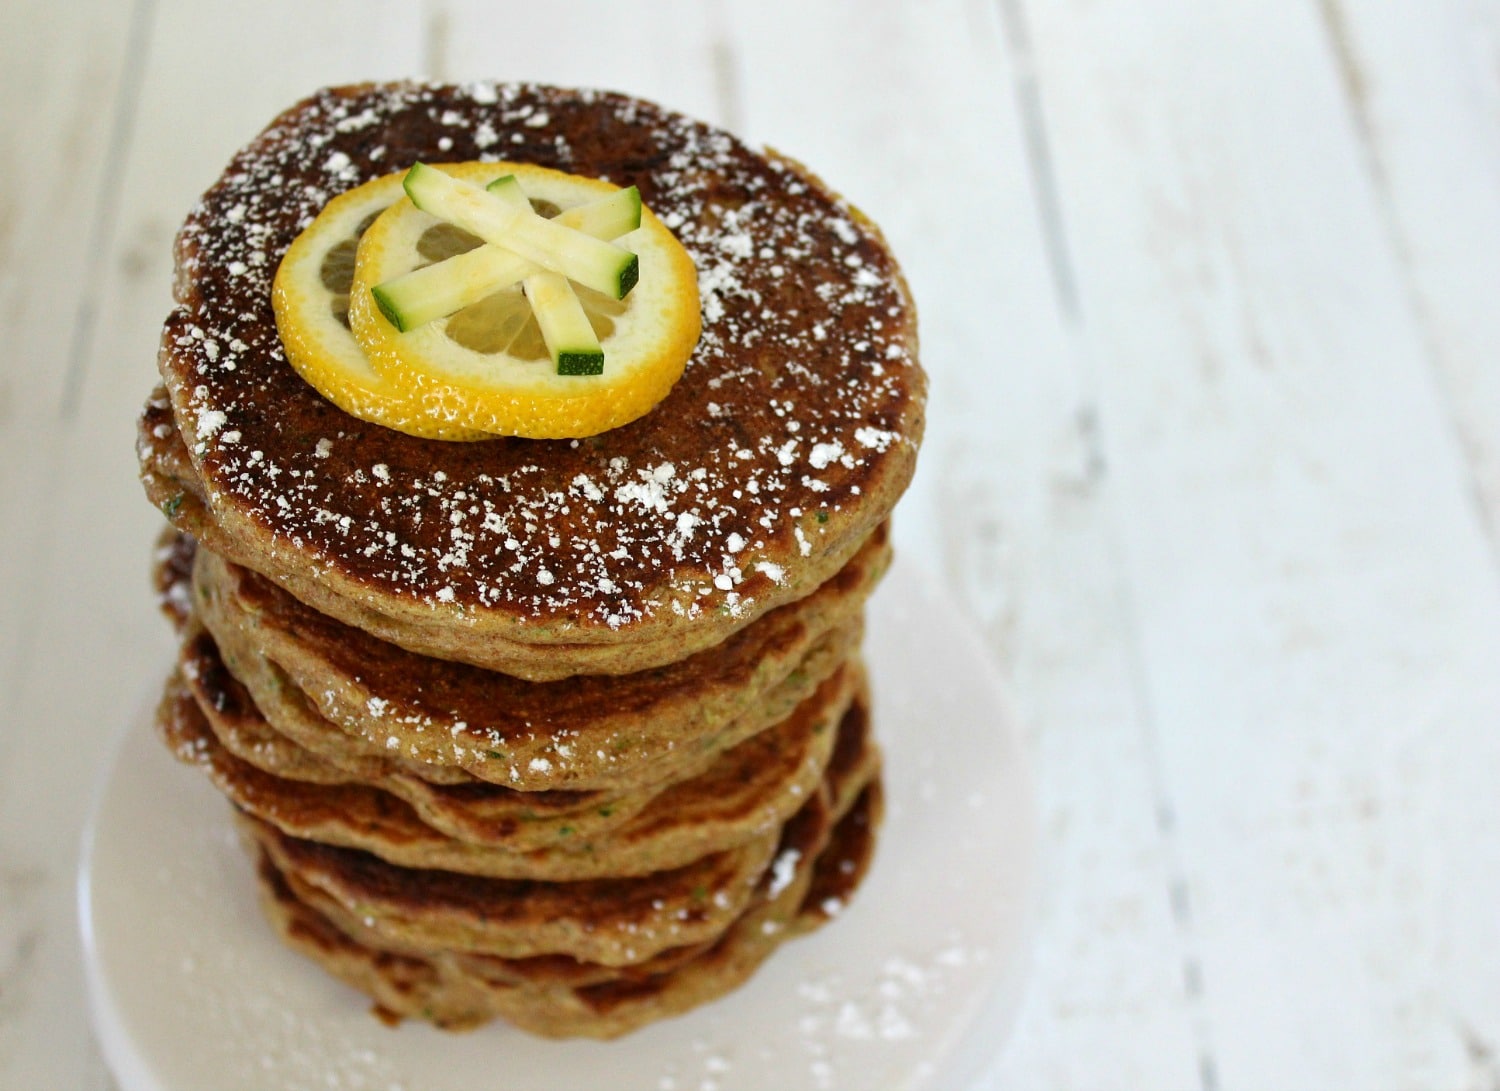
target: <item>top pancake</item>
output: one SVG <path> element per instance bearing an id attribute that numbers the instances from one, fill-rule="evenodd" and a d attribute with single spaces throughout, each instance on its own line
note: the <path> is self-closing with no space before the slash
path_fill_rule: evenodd
<path id="1" fill-rule="evenodd" d="M 175 418 L 216 525 L 255 558 L 252 565 L 293 591 L 315 582 L 338 600 L 316 605 L 358 625 L 373 610 L 426 634 L 407 643 L 426 653 L 475 660 L 465 649 L 488 634 L 532 644 L 676 643 L 675 636 L 706 627 L 718 639 L 768 610 L 809 592 L 884 518 L 912 476 L 926 383 L 916 362 L 915 312 L 892 257 L 872 224 L 794 164 L 754 152 L 726 133 L 641 101 L 603 93 L 484 83 L 459 86 L 403 84 L 326 89 L 289 110 L 240 153 L 190 215 L 177 240 L 176 308 L 165 325 L 160 362 Z M 332 196 L 414 162 L 504 158 L 639 186 L 644 201 L 678 236 L 697 264 L 705 330 L 680 382 L 656 410 L 627 426 L 577 442 L 494 439 L 470 444 L 424 440 L 352 419 L 316 394 L 285 362 L 271 310 L 270 283 L 284 250 Z"/>

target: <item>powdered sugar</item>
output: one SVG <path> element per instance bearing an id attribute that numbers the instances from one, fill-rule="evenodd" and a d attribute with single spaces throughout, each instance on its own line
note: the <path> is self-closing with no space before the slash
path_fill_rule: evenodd
<path id="1" fill-rule="evenodd" d="M 767 899 L 774 899 L 789 886 L 796 876 L 797 865 L 802 855 L 796 848 L 787 848 L 777 855 L 772 865 L 771 880 L 766 893 Z"/>
<path id="2" fill-rule="evenodd" d="M 234 163 L 184 228 L 182 280 L 194 287 L 170 326 L 174 348 L 166 373 L 178 413 L 189 412 L 195 462 L 211 495 L 272 526 L 286 544 L 332 571 L 349 571 L 386 592 L 471 611 L 495 608 L 546 624 L 625 626 L 654 614 L 752 610 L 756 598 L 795 585 L 800 562 L 828 549 L 875 518 L 868 487 L 894 455 L 909 466 L 922 388 L 907 338 L 908 317 L 882 248 L 846 207 L 811 188 L 779 161 L 756 158 L 727 135 L 630 100 L 486 82 L 450 89 L 417 85 L 319 97 Z M 416 115 L 452 145 L 453 158 L 479 158 L 492 148 L 566 170 L 575 167 L 574 142 L 597 174 L 641 185 L 647 205 L 676 231 L 697 264 L 705 327 L 681 382 L 683 404 L 701 406 L 689 420 L 667 403 L 630 431 L 571 444 L 424 444 L 350 419 L 326 406 L 287 368 L 269 311 L 270 281 L 283 248 L 335 192 L 404 165 L 385 161 L 383 128 Z M 584 147 L 577 110 L 608 110 L 624 125 L 619 148 Z"/>

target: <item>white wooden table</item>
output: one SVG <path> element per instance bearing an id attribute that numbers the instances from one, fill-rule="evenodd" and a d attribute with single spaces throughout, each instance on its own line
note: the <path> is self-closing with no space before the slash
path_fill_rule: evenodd
<path id="1" fill-rule="evenodd" d="M 168 305 L 169 241 L 179 219 L 237 146 L 286 105 L 322 83 L 402 76 L 527 78 L 625 89 L 718 122 L 805 160 L 884 225 L 915 286 L 933 395 L 922 470 L 901 511 L 898 544 L 968 604 L 1014 694 L 1034 762 L 1044 835 L 1045 890 L 1027 1003 L 988 1088 L 1500 1089 L 1500 3 L 1495 0 L 759 0 L 503 3 L 481 0 L 5 1 L 0 23 L 0 811 L 0 1088 L 110 1088 L 87 1026 L 73 882 L 87 803 L 112 740 L 166 669 L 171 641 L 146 588 L 147 551 L 159 519 L 134 484 L 133 415 L 153 380 L 156 331 Z"/>

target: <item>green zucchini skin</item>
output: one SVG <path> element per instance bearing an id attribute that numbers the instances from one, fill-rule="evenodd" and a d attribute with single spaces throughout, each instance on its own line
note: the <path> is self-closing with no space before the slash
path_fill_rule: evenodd
<path id="1" fill-rule="evenodd" d="M 639 261 L 633 253 L 549 219 L 544 219 L 490 191 L 465 183 L 425 164 L 417 163 L 407 172 L 403 188 L 416 206 L 488 241 L 513 251 L 530 261 L 613 298 L 622 299 L 639 280 Z"/>

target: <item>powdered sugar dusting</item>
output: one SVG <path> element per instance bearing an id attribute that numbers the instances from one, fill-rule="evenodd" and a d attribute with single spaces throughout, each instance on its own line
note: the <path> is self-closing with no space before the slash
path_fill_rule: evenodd
<path id="1" fill-rule="evenodd" d="M 802 855 L 796 848 L 787 848 L 777 855 L 772 864 L 771 879 L 766 895 L 768 899 L 774 899 L 789 886 L 795 877 L 797 865 Z"/>
<path id="2" fill-rule="evenodd" d="M 757 1049 L 741 1023 L 725 1027 L 709 1022 L 710 1032 L 693 1040 L 689 1047 L 673 1051 L 655 1085 L 668 1091 L 717 1085 L 750 1088 L 766 1087 L 769 1072 L 777 1085 L 830 1091 L 890 1085 L 927 1085 L 941 1059 L 952 1054 L 950 1036 L 955 1002 L 971 994 L 975 976 L 992 958 L 989 949 L 951 931 L 929 937 L 931 942 L 903 952 L 861 951 L 863 959 L 848 964 L 858 969 L 816 969 L 819 959 L 808 959 L 806 974 L 774 998 L 774 1014 L 762 1014 L 756 1031 L 765 1038 Z"/>
<path id="3" fill-rule="evenodd" d="M 749 611 L 758 598 L 796 585 L 803 558 L 817 558 L 885 514 L 869 502 L 884 474 L 906 475 L 919 434 L 922 381 L 912 354 L 907 306 L 882 245 L 850 212 L 782 163 L 755 156 L 727 134 L 633 100 L 482 81 L 456 88 L 414 84 L 317 96 L 235 161 L 190 217 L 179 246 L 185 304 L 169 321 L 167 378 L 178 420 L 211 498 L 269 526 L 297 554 L 389 592 L 464 612 L 496 608 L 545 624 L 621 627 L 662 612 Z M 697 264 L 704 323 L 703 336 L 672 399 L 635 426 L 574 444 L 524 443 L 439 444 L 417 441 L 355 421 L 322 402 L 286 365 L 270 310 L 270 284 L 282 251 L 332 195 L 404 165 L 387 155 L 415 127 L 428 142 L 449 141 L 451 159 L 508 156 L 640 185 L 647 206 L 672 227 Z M 604 147 L 587 144 L 602 110 L 618 125 L 619 139 Z M 687 419 L 674 406 L 699 406 Z"/>

